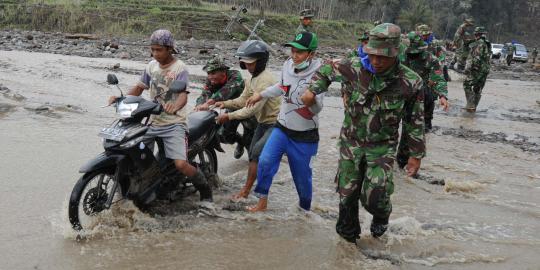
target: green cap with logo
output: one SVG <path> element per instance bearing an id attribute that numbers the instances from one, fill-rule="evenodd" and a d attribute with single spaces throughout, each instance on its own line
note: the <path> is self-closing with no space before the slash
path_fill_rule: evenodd
<path id="1" fill-rule="evenodd" d="M 307 32 L 301 32 L 295 36 L 294 40 L 283 45 L 286 47 L 293 47 L 301 50 L 310 51 L 315 51 L 318 47 L 318 39 L 316 34 L 315 33 Z"/>
<path id="2" fill-rule="evenodd" d="M 410 44 L 406 51 L 406 53 L 411 54 L 415 54 L 420 53 L 426 50 L 428 47 L 427 45 L 417 32 L 411 31 L 407 36 L 409 40 Z"/>
<path id="3" fill-rule="evenodd" d="M 213 58 L 210 59 L 203 68 L 203 70 L 209 73 L 221 70 L 228 70 L 229 68 L 226 64 L 224 58 L 218 55 L 214 55 Z"/>
<path id="4" fill-rule="evenodd" d="M 394 24 L 388 23 L 384 23 L 376 26 L 370 30 L 369 35 L 369 40 L 368 44 L 364 48 L 364 52 L 368 54 L 375 55 L 379 55 L 389 57 L 396 57 L 399 53 L 399 48 L 401 36 L 401 31 L 400 27 Z"/>
<path id="5" fill-rule="evenodd" d="M 416 27 L 416 31 L 421 35 L 428 35 L 432 34 L 432 32 L 429 26 L 425 24 L 422 24 Z"/>

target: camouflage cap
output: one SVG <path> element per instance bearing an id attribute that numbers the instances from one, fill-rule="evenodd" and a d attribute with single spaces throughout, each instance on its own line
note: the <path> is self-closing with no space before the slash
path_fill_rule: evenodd
<path id="1" fill-rule="evenodd" d="M 209 73 L 221 70 L 228 70 L 230 67 L 226 65 L 224 58 L 218 55 L 214 55 L 213 58 L 210 59 L 202 69 L 208 73 Z"/>
<path id="2" fill-rule="evenodd" d="M 487 33 L 487 29 L 486 31 L 485 27 L 481 26 L 477 27 L 476 27 L 474 32 L 479 34 L 485 34 Z"/>
<path id="3" fill-rule="evenodd" d="M 422 24 L 416 27 L 416 31 L 421 35 L 428 35 L 432 34 L 432 32 L 429 26 L 425 24 Z"/>
<path id="4" fill-rule="evenodd" d="M 472 18 L 465 18 L 464 20 L 465 22 L 470 24 L 474 24 L 475 20 L 474 22 L 474 18 L 470 17 Z"/>
<path id="5" fill-rule="evenodd" d="M 407 36 L 409 40 L 410 44 L 406 52 L 408 54 L 415 54 L 420 53 L 426 50 L 428 46 L 427 45 L 417 32 L 411 31 Z"/>
<path id="6" fill-rule="evenodd" d="M 374 28 L 370 30 L 369 42 L 364 48 L 364 50 L 367 54 L 378 55 L 389 57 L 395 57 L 398 55 L 401 36 L 401 31 L 400 27 L 394 24 L 388 23 L 384 23 L 374 27 Z"/>
<path id="7" fill-rule="evenodd" d="M 305 9 L 300 12 L 300 17 L 301 19 L 308 18 L 313 18 L 315 16 L 312 10 L 310 9 Z"/>
<path id="8" fill-rule="evenodd" d="M 175 41 L 172 34 L 169 30 L 164 29 L 160 29 L 155 31 L 154 31 L 150 38 L 150 45 L 158 45 L 163 46 L 170 47 L 173 49 L 173 53 L 178 53 L 175 46 Z"/>

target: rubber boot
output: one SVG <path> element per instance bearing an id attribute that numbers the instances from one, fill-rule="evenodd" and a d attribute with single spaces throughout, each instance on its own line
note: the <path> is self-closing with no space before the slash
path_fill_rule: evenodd
<path id="1" fill-rule="evenodd" d="M 371 233 L 373 237 L 377 238 L 381 236 L 387 231 L 388 227 L 388 217 L 385 218 L 373 217 L 373 219 L 370 227 Z"/>
<path id="2" fill-rule="evenodd" d="M 196 175 L 191 178 L 192 180 L 193 186 L 199 191 L 200 195 L 200 201 L 204 201 L 213 202 L 212 188 L 211 187 L 208 183 L 207 179 L 203 172 L 198 167 Z"/>
<path id="3" fill-rule="evenodd" d="M 336 226 L 336 231 L 341 237 L 347 241 L 352 243 L 356 243 L 356 240 L 360 238 L 361 229 L 358 215 L 359 207 L 357 200 L 356 203 L 352 203 L 352 205 L 346 205 L 342 203 L 339 204 L 339 213 L 338 220 Z"/>
<path id="4" fill-rule="evenodd" d="M 431 131 L 432 129 L 432 119 L 425 118 L 425 131 L 426 133 Z"/>

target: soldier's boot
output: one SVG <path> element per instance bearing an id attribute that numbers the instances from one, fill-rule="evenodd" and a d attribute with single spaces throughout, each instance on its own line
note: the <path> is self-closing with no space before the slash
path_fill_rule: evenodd
<path id="1" fill-rule="evenodd" d="M 428 118 L 425 118 L 425 131 L 426 133 L 432 130 L 432 119 Z"/>
<path id="2" fill-rule="evenodd" d="M 388 217 L 384 218 L 376 217 L 374 216 L 370 227 L 371 233 L 373 237 L 377 238 L 381 236 L 387 231 L 388 227 L 389 219 Z"/>
<path id="3" fill-rule="evenodd" d="M 194 187 L 199 191 L 200 197 L 200 201 L 202 201 L 213 202 L 213 198 L 212 189 L 208 182 L 206 177 L 199 167 L 195 176 L 191 177 L 191 181 Z"/>
<path id="4" fill-rule="evenodd" d="M 477 93 L 474 98 L 474 105 L 475 111 L 477 107 L 481 98 L 481 94 L 479 93 Z"/>
<path id="5" fill-rule="evenodd" d="M 359 216 L 359 205 L 357 199 L 351 205 L 347 205 L 343 203 L 339 203 L 339 212 L 338 219 L 336 225 L 336 231 L 341 237 L 347 241 L 352 243 L 356 243 L 356 240 L 360 238 L 361 229 L 358 214 Z"/>
<path id="6" fill-rule="evenodd" d="M 474 99 L 474 95 L 471 90 L 471 89 L 466 88 L 465 90 L 466 104 L 465 109 L 469 112 L 474 112 L 476 107 L 475 106 Z"/>

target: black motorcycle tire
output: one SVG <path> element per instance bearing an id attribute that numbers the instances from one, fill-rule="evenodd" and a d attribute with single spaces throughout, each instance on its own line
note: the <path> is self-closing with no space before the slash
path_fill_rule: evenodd
<path id="1" fill-rule="evenodd" d="M 221 186 L 221 180 L 220 182 L 218 175 L 217 177 L 218 165 L 218 161 L 216 151 L 212 148 L 205 148 L 204 151 L 198 154 L 199 158 L 200 161 L 203 154 L 206 158 L 203 159 L 207 162 L 208 162 L 211 167 L 211 170 L 210 175 L 207 175 L 208 179 L 207 179 L 211 186 L 215 188 L 217 188 Z"/>
<path id="2" fill-rule="evenodd" d="M 102 174 L 106 176 L 113 177 L 109 170 L 105 169 L 101 169 L 87 173 L 80 178 L 76 183 L 71 193 L 69 201 L 68 212 L 69 220 L 73 229 L 79 231 L 83 229 L 80 218 L 80 214 L 85 215 L 85 213 L 79 213 L 79 206 L 80 202 L 83 197 L 85 189 L 90 182 L 96 177 Z"/>

